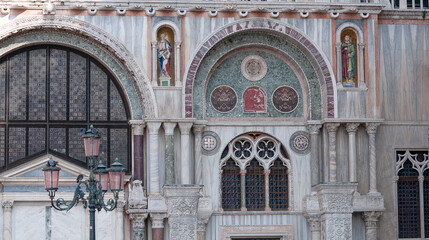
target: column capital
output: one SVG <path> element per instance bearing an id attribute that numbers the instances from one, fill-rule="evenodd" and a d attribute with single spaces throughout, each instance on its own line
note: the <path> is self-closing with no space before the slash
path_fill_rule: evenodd
<path id="1" fill-rule="evenodd" d="M 150 213 L 151 220 L 152 224 L 152 228 L 164 228 L 164 219 L 168 217 L 169 216 L 165 213 Z"/>
<path id="2" fill-rule="evenodd" d="M 269 175 L 271 171 L 270 169 L 264 169 L 264 175 Z"/>
<path id="3" fill-rule="evenodd" d="M 117 202 L 116 211 L 121 212 L 123 212 L 126 205 L 126 201 L 122 200 L 118 200 Z"/>
<path id="4" fill-rule="evenodd" d="M 346 123 L 345 126 L 346 124 L 346 129 L 348 133 L 356 133 L 356 131 L 357 131 L 360 124 L 361 123 Z"/>
<path id="5" fill-rule="evenodd" d="M 207 125 L 201 124 L 194 124 L 192 129 L 194 134 L 201 134 L 206 126 Z"/>
<path id="6" fill-rule="evenodd" d="M 207 225 L 210 218 L 210 216 L 205 216 L 203 217 L 199 216 L 197 222 L 197 231 L 200 232 L 205 232 L 206 230 Z"/>
<path id="7" fill-rule="evenodd" d="M 189 135 L 190 133 L 190 131 L 193 125 L 193 122 L 180 122 L 178 123 L 181 133 L 181 135 Z"/>
<path id="8" fill-rule="evenodd" d="M 306 127 L 308 131 L 309 131 L 311 135 L 316 134 L 318 134 L 320 129 L 322 126 L 322 124 L 307 124 Z"/>
<path id="9" fill-rule="evenodd" d="M 365 222 L 366 227 L 375 228 L 377 227 L 377 223 L 379 219 L 379 217 L 384 213 L 380 211 L 367 211 L 362 213 L 362 217 Z"/>
<path id="10" fill-rule="evenodd" d="M 164 122 L 163 125 L 163 127 L 165 131 L 165 135 L 172 135 L 174 134 L 174 130 L 177 124 L 176 122 Z"/>
<path id="11" fill-rule="evenodd" d="M 364 124 L 366 125 L 366 130 L 368 134 L 376 134 L 377 128 L 380 124 L 381 123 L 368 123 Z"/>
<path id="12" fill-rule="evenodd" d="M 154 135 L 158 135 L 158 132 L 161 125 L 161 122 L 147 122 L 147 126 L 149 131 L 149 134 Z"/>
<path id="13" fill-rule="evenodd" d="M 325 123 L 324 125 L 328 131 L 329 132 L 336 132 L 338 128 L 340 125 L 340 123 Z"/>
<path id="14" fill-rule="evenodd" d="M 247 172 L 247 170 L 245 169 L 240 169 L 240 173 L 239 171 L 240 175 L 245 175 Z"/>
<path id="15" fill-rule="evenodd" d="M 158 41 L 151 41 L 151 44 L 153 48 L 156 48 L 158 43 L 156 42 Z"/>
<path id="16" fill-rule="evenodd" d="M 181 42 L 174 42 L 175 47 L 180 48 L 181 46 Z"/>
<path id="17" fill-rule="evenodd" d="M 5 211 L 10 211 L 13 206 L 14 202 L 15 201 L 3 201 L 2 203 L 2 207 L 3 207 Z"/>
<path id="18" fill-rule="evenodd" d="M 146 125 L 146 123 L 142 120 L 130 120 L 129 123 L 129 125 L 131 125 L 133 133 L 133 135 L 144 135 L 144 129 Z"/>
<path id="19" fill-rule="evenodd" d="M 311 215 L 306 215 L 307 220 L 310 226 L 310 231 L 320 231 L 321 229 L 320 215 L 318 214 L 309 214 Z"/>
<path id="20" fill-rule="evenodd" d="M 148 213 L 132 213 L 131 215 L 130 213 L 130 218 L 132 221 L 132 225 L 134 229 L 144 229 L 145 227 L 145 221 L 148 215 Z"/>

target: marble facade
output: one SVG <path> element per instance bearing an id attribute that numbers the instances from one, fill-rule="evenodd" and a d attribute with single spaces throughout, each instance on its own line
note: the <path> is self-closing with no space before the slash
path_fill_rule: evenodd
<path id="1" fill-rule="evenodd" d="M 294 1 L 143 1 L 35 1 L 0 2 L 0 60 L 12 52 L 30 46 L 52 44 L 75 49 L 91 56 L 111 72 L 130 111 L 129 123 L 131 147 L 130 158 L 131 165 L 125 189 L 116 211 L 97 213 L 97 239 L 134 240 L 219 240 L 241 238 L 268 238 L 309 240 L 348 239 L 353 240 L 398 239 L 398 203 L 396 193 L 395 151 L 411 149 L 427 150 L 429 98 L 425 91 L 429 89 L 429 26 L 425 13 L 427 6 L 408 5 L 402 1 L 396 6 L 393 1 Z M 51 155 L 47 154 L 0 172 L 0 233 L 0 240 L 35 239 L 88 239 L 89 213 L 79 205 L 66 213 L 51 209 L 48 196 L 44 190 L 41 169 Z M 264 134 L 276 140 L 284 149 L 288 165 L 288 210 L 273 211 L 266 202 L 265 211 L 227 211 L 222 208 L 221 180 L 223 152 L 235 138 L 246 133 Z M 357 38 L 358 86 L 354 88 L 343 87 L 341 83 L 340 35 L 345 28 L 355 30 Z M 174 35 L 173 58 L 174 83 L 163 87 L 158 81 L 158 60 L 156 49 L 156 33 L 163 27 L 170 28 Z M 72 197 L 71 189 L 78 174 L 89 175 L 87 170 L 54 155 L 65 171 L 58 195 L 69 201 Z M 0 67 L 0 80 L 5 76 Z M 286 99 L 292 91 L 294 98 Z M 275 92 L 284 89 L 284 95 Z"/>

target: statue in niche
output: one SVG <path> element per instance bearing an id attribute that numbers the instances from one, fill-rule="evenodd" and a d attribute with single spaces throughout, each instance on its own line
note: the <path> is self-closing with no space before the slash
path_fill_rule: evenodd
<path id="1" fill-rule="evenodd" d="M 157 46 L 158 54 L 160 69 L 161 77 L 169 77 L 170 79 L 169 69 L 170 71 L 170 59 L 172 51 L 172 48 L 169 42 L 166 38 L 166 34 L 165 33 L 161 33 L 160 38 L 161 38 Z"/>
<path id="2" fill-rule="evenodd" d="M 344 87 L 355 87 L 356 77 L 356 50 L 355 45 L 351 40 L 351 36 L 347 34 L 344 38 L 344 41 L 341 45 L 342 65 L 342 79 Z"/>

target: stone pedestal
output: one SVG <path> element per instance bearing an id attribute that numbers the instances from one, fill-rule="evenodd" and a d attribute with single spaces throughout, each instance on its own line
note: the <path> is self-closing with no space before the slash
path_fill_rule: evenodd
<path id="1" fill-rule="evenodd" d="M 320 184 L 316 186 L 317 194 L 319 200 L 319 204 L 321 212 L 321 239 L 338 240 L 352 240 L 352 223 L 353 201 L 353 195 L 357 188 L 357 183 L 328 183 L 326 184 Z"/>
<path id="2" fill-rule="evenodd" d="M 200 191 L 202 186 L 200 185 L 164 185 L 164 195 L 166 199 L 168 212 L 169 236 L 169 240 L 197 240 L 197 222 L 198 217 L 197 214 L 199 198 L 201 197 Z"/>

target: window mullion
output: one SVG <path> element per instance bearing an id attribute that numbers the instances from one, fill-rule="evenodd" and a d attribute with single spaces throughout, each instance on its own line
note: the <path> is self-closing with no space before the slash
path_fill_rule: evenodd
<path id="1" fill-rule="evenodd" d="M 264 172 L 264 177 L 265 183 L 264 181 L 265 191 L 265 211 L 271 211 L 269 197 L 270 193 L 269 188 L 269 181 L 270 169 L 265 169 Z"/>
<path id="2" fill-rule="evenodd" d="M 247 211 L 246 204 L 246 174 L 247 170 L 246 169 L 242 169 L 243 170 L 240 170 L 241 188 L 241 211 Z"/>
<path id="3" fill-rule="evenodd" d="M 419 183 L 419 203 L 420 227 L 420 231 L 421 239 L 425 239 L 425 231 L 424 212 L 424 196 L 423 192 L 424 176 L 421 174 L 423 173 L 419 173 L 418 181 Z"/>

